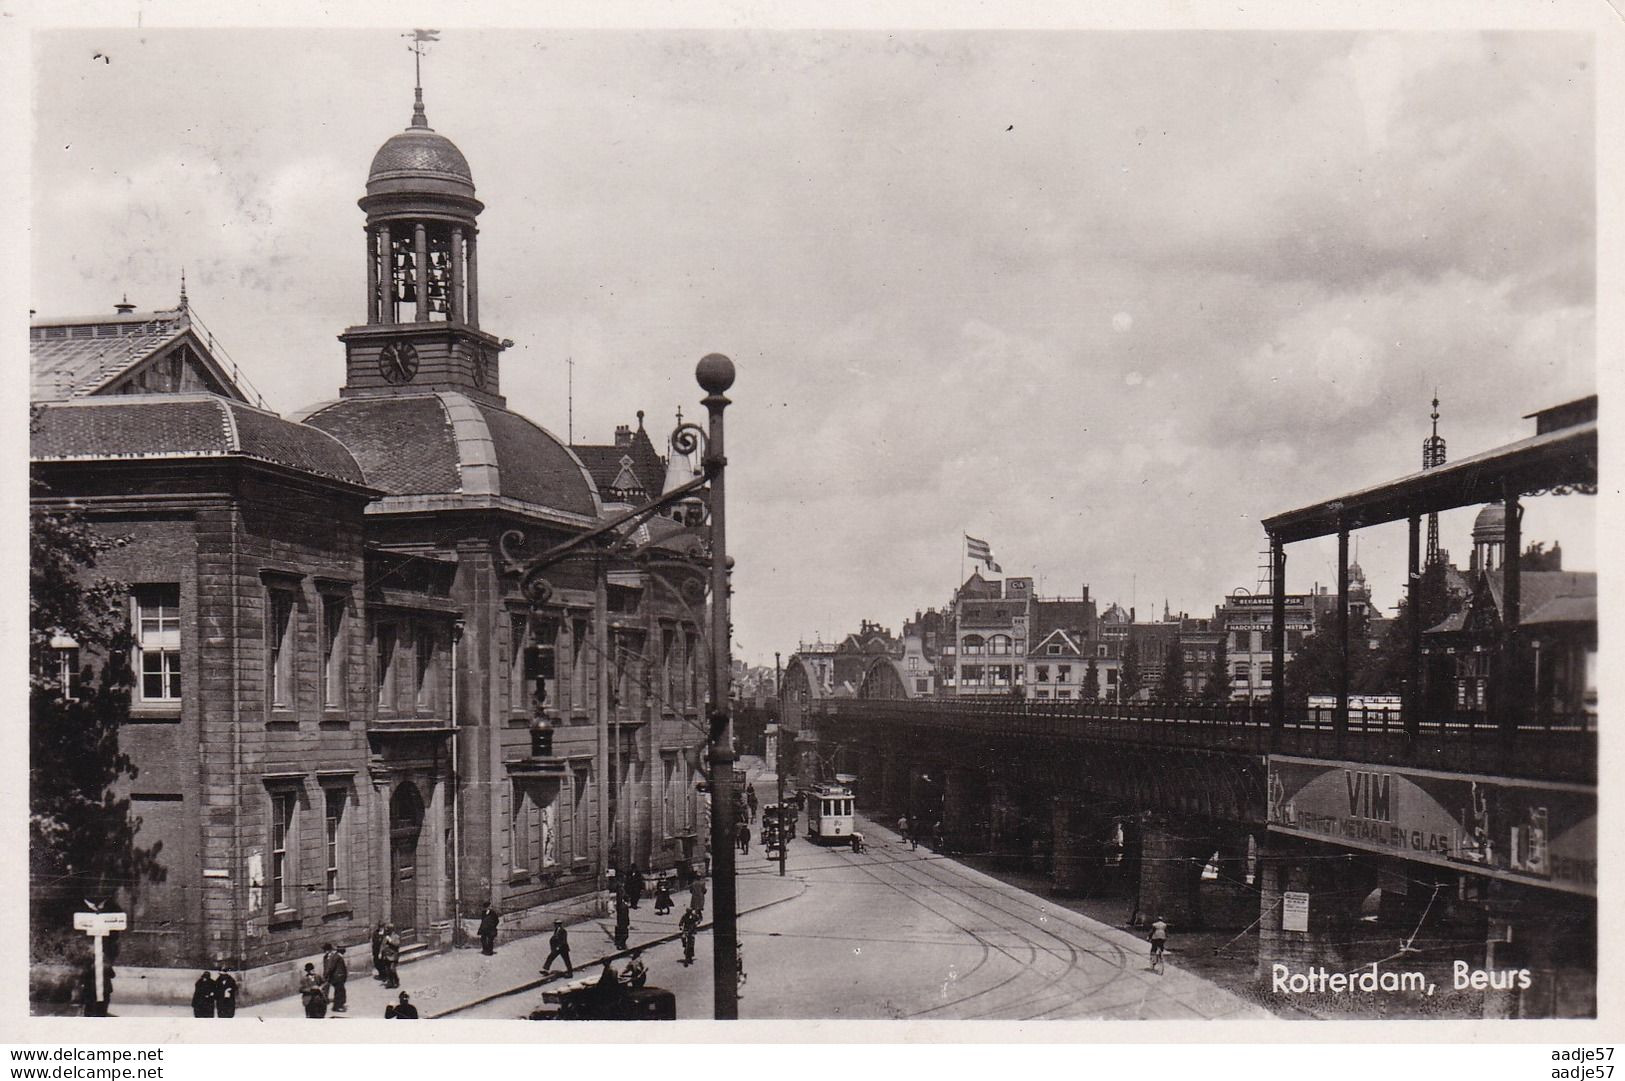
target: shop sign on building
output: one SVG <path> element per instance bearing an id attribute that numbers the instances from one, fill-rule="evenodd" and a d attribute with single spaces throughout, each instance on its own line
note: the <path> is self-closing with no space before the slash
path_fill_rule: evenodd
<path id="1" fill-rule="evenodd" d="M 1268 770 L 1268 824 L 1271 831 L 1591 896 L 1596 896 L 1597 852 L 1596 793 L 1595 786 L 1537 781 L 1270 755 Z"/>

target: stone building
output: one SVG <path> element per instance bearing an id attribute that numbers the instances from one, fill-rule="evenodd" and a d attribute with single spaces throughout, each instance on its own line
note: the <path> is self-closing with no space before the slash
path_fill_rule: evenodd
<path id="1" fill-rule="evenodd" d="M 501 340 L 481 326 L 476 199 L 470 166 L 453 142 L 429 127 L 419 90 L 410 125 L 377 150 L 365 185 L 364 318 L 343 332 L 345 375 L 337 396 L 285 419 L 255 406 L 190 322 L 185 297 L 174 311 L 35 321 L 32 331 L 33 473 L 50 487 L 38 499 L 83 510 L 100 530 L 130 537 L 99 568 L 129 584 L 136 692 L 120 743 L 140 769 L 123 787 L 141 821 L 137 844 L 157 844 L 165 875 L 116 899 L 131 915 L 122 943 L 120 995 L 185 995 L 197 969 L 224 959 L 245 970 L 245 993 L 286 993 L 287 975 L 328 941 L 359 946 L 378 920 L 393 920 L 410 950 L 446 947 L 489 900 L 510 934 L 543 927 L 558 912 L 593 909 L 613 867 L 683 868 L 704 852 L 695 782 L 704 743 L 704 567 L 693 559 L 695 531 L 667 517 L 646 524 L 623 555 L 563 563 L 549 572 L 545 604 L 524 596 L 508 556 L 533 554 L 598 526 L 611 508 L 658 494 L 666 465 L 642 429 L 617 432 L 614 456 L 573 448 L 508 407 L 501 393 Z"/>

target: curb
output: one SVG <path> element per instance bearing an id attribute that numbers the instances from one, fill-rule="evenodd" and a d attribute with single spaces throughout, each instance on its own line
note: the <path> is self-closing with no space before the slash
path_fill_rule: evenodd
<path id="1" fill-rule="evenodd" d="M 457 1006 L 426 1015 L 427 1019 L 439 1019 L 449 1017 L 497 1000 L 540 988 L 553 981 L 549 979 L 534 979 L 499 992 L 494 992 Z M 627 948 L 613 952 L 585 962 L 581 967 L 585 970 L 593 966 L 628 957 L 635 950 L 639 951 L 679 940 L 682 934 L 678 932 L 660 936 Z M 738 911 L 736 917 L 760 911 L 798 898 L 806 892 L 808 885 L 805 880 L 797 878 L 799 889 L 793 894 Z M 713 928 L 713 921 L 700 923 L 697 932 Z"/>

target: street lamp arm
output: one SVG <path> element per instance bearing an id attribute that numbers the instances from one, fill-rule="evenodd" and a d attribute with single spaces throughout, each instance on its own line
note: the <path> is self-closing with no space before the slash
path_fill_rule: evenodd
<path id="1" fill-rule="evenodd" d="M 520 554 L 525 538 L 523 531 L 515 529 L 506 530 L 499 539 L 499 550 L 506 569 L 527 578 L 540 573 L 575 554 L 587 545 L 596 544 L 605 547 L 613 544 L 624 525 L 640 523 L 660 510 L 704 489 L 708 481 L 707 477 L 701 476 L 644 505 L 623 513 L 594 528 L 528 559 Z"/>

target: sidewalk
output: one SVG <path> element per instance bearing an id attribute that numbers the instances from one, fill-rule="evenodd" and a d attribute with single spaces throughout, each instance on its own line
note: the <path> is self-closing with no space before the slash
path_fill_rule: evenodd
<path id="1" fill-rule="evenodd" d="M 540 987 L 544 982 L 539 970 L 548 953 L 548 933 L 541 933 L 499 945 L 494 956 L 486 957 L 477 948 L 449 950 L 400 966 L 400 989 L 387 990 L 368 974 L 348 981 L 348 1012 L 329 1013 L 327 1019 L 383 1019 L 385 1006 L 396 1002 L 400 991 L 406 991 L 424 1019 L 444 1016 L 506 994 Z M 594 974 L 605 960 L 618 961 L 632 950 L 676 937 L 687 891 L 673 898 L 679 904 L 667 915 L 655 916 L 649 895 L 632 913 L 628 951 L 617 950 L 612 942 L 613 917 L 589 919 L 569 926 L 572 960 L 577 975 Z M 737 880 L 737 908 L 741 914 L 785 901 L 805 891 L 805 883 L 794 877 L 781 878 L 766 867 L 759 870 L 753 857 L 744 857 Z M 240 1008 L 235 1020 L 262 1018 L 305 1018 L 300 997 L 290 988 L 289 996 Z M 192 1017 L 189 1006 L 130 1003 L 114 1007 L 114 1015 L 132 1017 Z M 554 971 L 562 976 L 563 970 L 556 961 Z M 710 926 L 709 920 L 702 925 L 702 935 Z M 713 897 L 707 897 L 707 917 Z"/>

